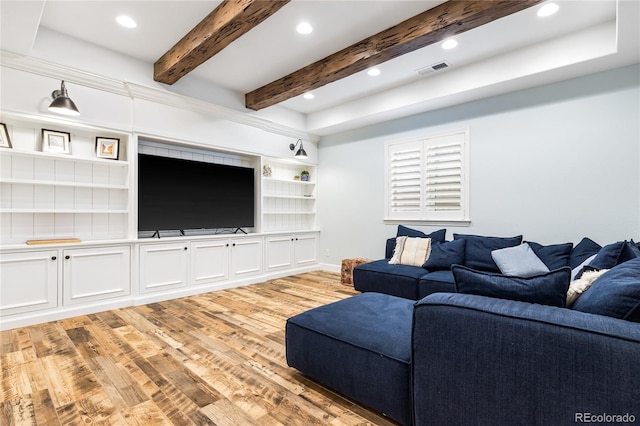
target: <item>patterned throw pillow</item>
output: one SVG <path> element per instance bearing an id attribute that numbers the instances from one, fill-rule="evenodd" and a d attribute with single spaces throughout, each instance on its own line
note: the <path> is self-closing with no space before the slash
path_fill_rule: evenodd
<path id="1" fill-rule="evenodd" d="M 389 264 L 398 264 L 416 266 L 422 266 L 423 264 L 429 256 L 431 251 L 431 238 L 416 238 L 404 236 L 396 237 L 396 245 L 393 256 L 389 262 Z"/>

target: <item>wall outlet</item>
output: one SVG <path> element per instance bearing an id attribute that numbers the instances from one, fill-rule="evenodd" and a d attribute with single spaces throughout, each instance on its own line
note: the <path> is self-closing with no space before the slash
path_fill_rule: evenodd
<path id="1" fill-rule="evenodd" d="M 324 256 L 326 257 L 330 257 L 330 251 L 329 249 L 325 249 L 325 251 Z"/>

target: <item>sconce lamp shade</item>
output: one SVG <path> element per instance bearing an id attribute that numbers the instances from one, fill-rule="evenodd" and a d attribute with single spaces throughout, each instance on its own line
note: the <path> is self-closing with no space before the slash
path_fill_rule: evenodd
<path id="1" fill-rule="evenodd" d="M 300 159 L 305 159 L 309 157 L 303 147 L 302 140 L 298 139 L 295 144 L 290 144 L 289 148 L 293 152 L 299 143 L 300 147 L 295 154 L 294 157 Z"/>
<path id="2" fill-rule="evenodd" d="M 76 116 L 80 114 L 78 109 L 75 104 L 68 96 L 64 81 L 62 81 L 60 90 L 56 90 L 52 92 L 53 100 L 49 107 L 48 106 L 49 111 L 61 114 L 68 115 Z"/>

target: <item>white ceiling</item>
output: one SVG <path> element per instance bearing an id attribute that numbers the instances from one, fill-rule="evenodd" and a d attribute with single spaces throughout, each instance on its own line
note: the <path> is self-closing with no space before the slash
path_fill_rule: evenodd
<path id="1" fill-rule="evenodd" d="M 362 113 L 343 114 L 345 107 L 372 104 L 366 100 L 394 99 L 400 93 L 420 91 L 427 82 L 453 84 L 450 80 L 458 73 L 466 79 L 455 84 L 461 87 L 469 84 L 469 74 L 462 71 L 493 61 L 500 69 L 494 73 L 502 75 L 501 81 L 481 83 L 486 87 L 500 83 L 510 90 L 638 62 L 640 55 L 638 44 L 639 9 L 636 0 L 622 0 L 620 6 L 632 14 L 622 32 L 616 14 L 618 3 L 614 0 L 559 0 L 560 11 L 547 19 L 536 16 L 537 6 L 457 36 L 459 46 L 446 52 L 438 43 L 389 61 L 378 67 L 382 72 L 378 77 L 371 77 L 362 72 L 314 91 L 315 99 L 294 98 L 277 105 L 306 115 L 311 132 L 323 134 L 390 117 L 441 106 L 443 94 L 430 97 L 439 100 L 430 107 L 426 89 L 424 99 L 380 107 L 363 120 Z M 257 27 L 237 40 L 183 79 L 196 78 L 210 82 L 241 97 L 246 93 L 439 4 L 444 1 L 293 0 Z M 128 1 L 2 1 L 2 49 L 28 55 L 36 42 L 39 28 L 45 28 L 148 63 L 149 79 L 153 74 L 153 63 L 221 2 L 217 1 L 176 1 L 164 0 Z M 540 71 L 523 71 L 521 53 L 532 46 L 540 46 L 606 25 L 616 29 L 616 21 L 618 26 L 611 52 L 589 54 L 589 50 L 596 50 L 592 43 L 582 41 L 586 53 L 575 60 L 584 62 L 586 58 L 612 57 L 594 67 L 581 66 L 552 78 L 542 78 L 517 85 L 507 83 L 557 68 L 567 68 L 572 64 L 557 58 L 575 55 L 576 44 L 567 43 L 571 51 L 535 55 L 535 65 Z M 134 29 L 121 28 L 114 20 L 121 13 L 133 17 L 139 25 Z M 415 71 L 445 60 L 450 68 L 421 76 Z M 304 20 L 312 24 L 315 30 L 309 35 L 296 34 L 295 25 Z M 453 96 L 452 103 L 474 98 Z M 549 57 L 549 67 L 539 64 Z M 623 50 L 619 46 L 622 42 L 628 43 Z M 479 86 L 472 90 L 484 93 Z M 553 60 L 563 65 L 552 65 Z"/>

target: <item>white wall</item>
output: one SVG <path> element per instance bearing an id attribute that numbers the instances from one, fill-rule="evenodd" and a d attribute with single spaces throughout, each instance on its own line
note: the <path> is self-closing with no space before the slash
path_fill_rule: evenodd
<path id="1" fill-rule="evenodd" d="M 454 232 L 501 236 L 524 235 L 525 239 L 546 243 L 578 242 L 585 235 L 602 244 L 632 238 L 640 240 L 640 67 L 637 65 L 418 115 L 323 138 L 319 146 L 319 160 L 321 167 L 319 191 L 319 218 L 321 229 L 321 262 L 338 266 L 342 258 L 359 257 L 382 258 L 385 238 L 395 236 L 397 223 L 384 223 L 382 219 L 384 210 L 384 142 L 463 128 L 470 128 L 471 157 L 471 225 L 463 227 L 428 225 L 407 225 L 426 231 L 447 227 L 449 239 Z"/>

